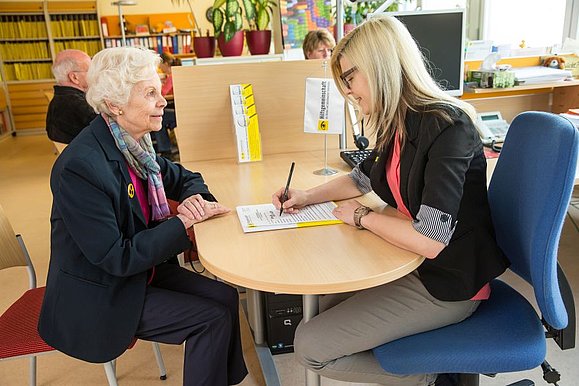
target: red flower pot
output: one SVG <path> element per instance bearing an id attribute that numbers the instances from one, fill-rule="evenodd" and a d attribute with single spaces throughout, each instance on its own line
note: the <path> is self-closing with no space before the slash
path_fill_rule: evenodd
<path id="1" fill-rule="evenodd" d="M 225 39 L 224 33 L 221 33 L 217 39 L 219 48 L 221 52 L 222 56 L 226 57 L 227 56 L 239 56 L 242 54 L 244 42 L 244 31 L 237 31 L 234 35 L 230 41 L 226 42 Z"/>
<path id="2" fill-rule="evenodd" d="M 264 30 L 262 31 L 254 30 L 252 31 L 246 31 L 246 35 L 247 43 L 249 50 L 252 55 L 263 55 L 268 54 L 270 50 L 271 40 L 271 30 Z"/>
<path id="3" fill-rule="evenodd" d="M 194 37 L 194 52 L 198 58 L 206 58 L 213 57 L 215 53 L 215 37 Z"/>

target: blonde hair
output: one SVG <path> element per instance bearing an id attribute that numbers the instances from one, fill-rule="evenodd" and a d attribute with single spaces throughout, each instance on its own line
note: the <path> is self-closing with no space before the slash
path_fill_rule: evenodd
<path id="1" fill-rule="evenodd" d="M 302 48 L 305 58 L 307 59 L 309 55 L 318 49 L 319 44 L 322 43 L 328 47 L 333 49 L 336 44 L 335 40 L 332 34 L 326 29 L 320 29 L 308 32 L 304 39 Z"/>
<path id="2" fill-rule="evenodd" d="M 87 76 L 88 89 L 86 95 L 87 102 L 99 113 L 111 114 L 106 102 L 122 106 L 128 102 L 132 88 L 138 82 L 149 79 L 152 74 L 157 74 L 156 69 L 161 60 L 158 54 L 146 49 L 134 47 L 115 47 L 102 50 L 94 56 Z"/>
<path id="3" fill-rule="evenodd" d="M 394 133 L 398 131 L 403 142 L 407 135 L 405 120 L 407 111 L 430 111 L 447 121 L 453 122 L 448 110 L 463 110 L 475 123 L 476 113 L 472 106 L 445 93 L 430 75 L 421 52 L 416 43 L 404 25 L 393 16 L 381 15 L 369 19 L 343 38 L 334 50 L 331 60 L 332 74 L 342 96 L 347 97 L 348 90 L 339 77 L 344 71 L 340 64 L 340 59 L 345 56 L 367 80 L 371 98 L 371 102 L 367 126 L 376 136 L 376 147 L 383 148 L 393 137 Z"/>
<path id="4" fill-rule="evenodd" d="M 166 64 L 170 66 L 181 66 L 182 64 L 181 59 L 176 57 L 170 53 L 168 52 L 164 52 L 160 54 L 161 61 Z"/>

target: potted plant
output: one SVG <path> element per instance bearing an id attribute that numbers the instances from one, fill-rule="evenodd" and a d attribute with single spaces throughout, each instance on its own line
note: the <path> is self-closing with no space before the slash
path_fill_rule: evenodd
<path id="1" fill-rule="evenodd" d="M 249 50 L 252 55 L 267 54 L 269 53 L 271 42 L 271 32 L 268 28 L 273 10 L 273 8 L 277 4 L 272 0 L 243 0 L 245 11 L 245 16 L 249 26 L 249 30 L 246 32 L 247 42 Z"/>
<path id="2" fill-rule="evenodd" d="M 213 57 L 215 53 L 215 40 L 214 36 L 210 36 L 209 31 L 207 31 L 205 36 L 194 36 L 193 40 L 194 52 L 198 58 L 206 58 Z"/>
<path id="3" fill-rule="evenodd" d="M 193 48 L 195 53 L 198 58 L 202 58 L 213 57 L 215 52 L 215 38 L 207 32 L 206 36 L 202 36 L 191 4 L 191 0 L 170 0 L 175 5 L 180 6 L 185 3 L 189 6 L 190 12 L 189 21 L 192 27 L 193 37 Z"/>
<path id="4" fill-rule="evenodd" d="M 215 36 L 217 40 L 219 48 L 223 56 L 240 56 L 243 50 L 244 38 L 242 29 L 243 25 L 242 14 L 242 10 L 237 0 L 215 0 L 213 7 L 213 13 L 212 22 L 214 29 Z"/>

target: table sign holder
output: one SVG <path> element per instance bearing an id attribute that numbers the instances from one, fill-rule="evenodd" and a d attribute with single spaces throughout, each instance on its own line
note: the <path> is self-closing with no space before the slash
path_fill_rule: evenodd
<path id="1" fill-rule="evenodd" d="M 338 171 L 334 169 L 328 167 L 327 158 L 327 140 L 328 134 L 324 132 L 324 167 L 321 169 L 316 170 L 313 172 L 315 175 L 319 175 L 328 176 L 336 174 Z M 327 60 L 323 60 L 322 66 L 324 71 L 324 79 L 327 79 L 327 67 L 328 65 Z"/>

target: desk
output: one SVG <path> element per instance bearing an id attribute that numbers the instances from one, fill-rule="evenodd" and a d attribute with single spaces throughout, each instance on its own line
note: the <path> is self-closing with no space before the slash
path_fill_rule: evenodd
<path id="1" fill-rule="evenodd" d="M 318 313 L 318 295 L 353 291 L 377 286 L 397 279 L 416 269 L 422 262 L 424 258 L 389 244 L 372 233 L 345 224 L 244 234 L 235 212 L 235 205 L 266 203 L 271 201 L 271 194 L 284 184 L 291 161 L 296 161 L 292 182 L 294 188 L 309 188 L 325 182 L 334 177 L 313 175 L 313 171 L 323 166 L 323 151 L 269 155 L 261 162 L 241 164 L 231 159 L 185 163 L 185 167 L 202 173 L 210 189 L 220 202 L 232 209 L 232 213 L 195 225 L 195 231 L 200 260 L 208 271 L 226 281 L 255 291 L 248 291 L 248 295 L 255 299 L 261 291 L 304 295 L 303 317 L 306 322 Z M 373 193 L 363 196 L 360 201 L 381 211 L 395 213 L 394 209 L 387 207 Z M 339 176 L 350 170 L 338 157 L 338 151 L 329 156 L 329 166 L 341 170 Z M 319 385 L 319 377 L 314 373 L 306 371 L 306 385 Z M 256 343 L 263 343 L 262 330 L 255 328 Z"/>

